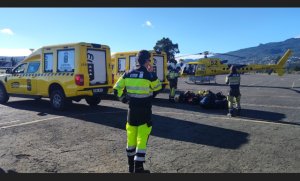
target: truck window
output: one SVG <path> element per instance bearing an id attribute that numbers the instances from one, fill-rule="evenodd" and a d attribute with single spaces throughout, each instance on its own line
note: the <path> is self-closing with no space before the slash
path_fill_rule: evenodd
<path id="1" fill-rule="evenodd" d="M 30 62 L 27 69 L 27 73 L 34 73 L 38 71 L 40 64 L 39 62 Z"/>
<path id="2" fill-rule="evenodd" d="M 163 81 L 164 79 L 164 60 L 163 56 L 154 56 L 153 59 L 154 60 L 153 65 L 158 78 L 161 80 L 159 81 Z"/>
<path id="3" fill-rule="evenodd" d="M 53 72 L 53 53 L 45 53 L 44 56 L 44 72 Z"/>
<path id="4" fill-rule="evenodd" d="M 126 58 L 118 58 L 118 72 L 125 72 L 126 70 Z"/>
<path id="5" fill-rule="evenodd" d="M 106 58 L 106 52 L 105 50 L 93 49 L 87 49 L 87 53 L 88 59 L 87 58 L 88 65 L 88 69 L 89 75 L 90 85 L 98 85 L 107 83 L 107 74 L 106 69 L 107 65 Z"/>
<path id="6" fill-rule="evenodd" d="M 58 63 L 57 72 L 74 72 L 75 62 L 75 50 L 73 49 L 69 49 L 65 50 L 58 50 Z"/>
<path id="7" fill-rule="evenodd" d="M 129 66 L 129 70 L 131 70 L 136 69 L 137 59 L 136 61 L 136 56 L 130 56 L 129 59 L 130 63 Z"/>
<path id="8" fill-rule="evenodd" d="M 14 74 L 17 73 L 25 73 L 25 71 L 27 63 L 23 63 L 25 64 L 22 64 L 18 66 L 15 68 L 14 69 L 12 73 Z"/>

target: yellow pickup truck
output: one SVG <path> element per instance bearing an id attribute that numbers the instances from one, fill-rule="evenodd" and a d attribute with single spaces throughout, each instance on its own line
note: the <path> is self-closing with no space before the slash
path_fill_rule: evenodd
<path id="1" fill-rule="evenodd" d="M 136 68 L 137 63 L 136 58 L 138 51 L 130 51 L 128 52 L 118 52 L 113 54 L 112 53 L 110 66 L 112 70 L 112 77 L 113 83 L 114 85 L 119 78 L 119 77 L 125 73 L 125 72 Z M 168 82 L 166 77 L 167 75 L 167 56 L 165 52 L 156 52 L 152 50 L 150 51 L 151 55 L 151 63 L 153 66 L 155 74 L 156 73 L 162 84 L 163 90 L 167 85 L 168 87 Z M 113 92 L 111 88 L 109 92 Z"/>
<path id="2" fill-rule="evenodd" d="M 51 106 L 56 110 L 63 110 L 72 100 L 79 101 L 84 98 L 89 105 L 94 106 L 100 103 L 102 97 L 108 94 L 108 89 L 112 88 L 112 74 L 111 69 L 109 66 L 111 56 L 110 53 L 110 47 L 106 45 L 81 42 L 79 43 L 75 43 L 47 46 L 40 48 L 35 51 L 12 69 L 7 70 L 5 74 L 0 74 L 0 104 L 6 104 L 10 96 L 25 97 L 31 97 L 37 99 L 44 97 L 50 99 Z"/>

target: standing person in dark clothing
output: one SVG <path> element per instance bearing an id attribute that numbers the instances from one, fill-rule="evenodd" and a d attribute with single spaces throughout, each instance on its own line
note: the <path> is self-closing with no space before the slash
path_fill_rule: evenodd
<path id="1" fill-rule="evenodd" d="M 236 67 L 233 64 L 230 68 L 230 73 L 226 78 L 225 82 L 230 86 L 230 89 L 227 97 L 229 113 L 227 114 L 229 117 L 234 116 L 234 103 L 235 105 L 237 115 L 240 115 L 241 109 L 240 101 L 241 97 L 240 90 L 240 79 L 241 81 L 240 75 L 237 71 Z"/>
<path id="2" fill-rule="evenodd" d="M 148 139 L 152 129 L 152 119 L 151 121 L 152 109 L 151 111 L 152 105 L 153 93 L 159 91 L 162 87 L 161 83 L 157 76 L 152 72 L 153 68 L 150 63 L 150 54 L 147 50 L 142 50 L 137 54 L 137 59 L 139 64 L 138 68 L 124 74 L 116 83 L 114 87 L 114 94 L 118 96 L 120 100 L 124 103 L 129 102 L 129 107 L 127 117 L 126 132 L 127 130 L 127 145 L 126 150 L 128 158 L 129 170 L 130 173 L 150 173 L 150 170 L 144 170 L 143 164 L 145 161 L 146 150 Z"/>

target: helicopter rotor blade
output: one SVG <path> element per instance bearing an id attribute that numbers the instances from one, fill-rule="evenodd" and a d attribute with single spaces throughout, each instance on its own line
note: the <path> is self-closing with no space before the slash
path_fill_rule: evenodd
<path id="1" fill-rule="evenodd" d="M 216 53 L 208 51 L 204 51 L 204 52 L 192 54 L 188 54 L 175 57 L 177 58 L 184 57 L 184 56 L 197 55 L 207 55 L 205 56 L 210 55 L 216 56 L 219 55 L 223 55 L 228 56 L 235 57 L 243 59 L 247 57 L 237 56 L 239 55 L 234 55 L 226 53 Z"/>
<path id="2" fill-rule="evenodd" d="M 178 56 L 175 57 L 178 58 L 192 55 L 202 55 L 204 53 L 197 53 L 195 54 L 189 54 Z"/>
<path id="3" fill-rule="evenodd" d="M 215 55 L 219 55 L 217 54 L 221 55 L 230 56 L 244 59 L 245 58 L 247 57 L 243 57 L 241 56 L 235 55 L 224 53 L 214 53 Z"/>

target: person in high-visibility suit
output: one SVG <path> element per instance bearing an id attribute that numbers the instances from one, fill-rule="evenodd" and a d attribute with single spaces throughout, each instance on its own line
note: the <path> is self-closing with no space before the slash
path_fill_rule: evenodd
<path id="1" fill-rule="evenodd" d="M 226 76 L 225 83 L 229 85 L 231 87 L 227 96 L 228 106 L 229 111 L 227 115 L 230 117 L 232 116 L 236 116 L 234 114 L 234 106 L 235 104 L 236 114 L 239 115 L 240 115 L 241 109 L 240 98 L 241 100 L 240 86 L 240 82 L 241 78 L 239 73 L 238 73 L 236 68 L 233 64 L 230 68 L 230 74 Z"/>
<path id="2" fill-rule="evenodd" d="M 179 66 L 176 66 L 176 60 L 172 59 L 169 62 L 167 67 L 168 71 L 167 75 L 167 79 L 169 82 L 170 90 L 169 97 L 169 101 L 174 102 L 174 99 L 177 87 L 178 79 L 180 70 Z"/>
<path id="3" fill-rule="evenodd" d="M 153 68 L 150 63 L 150 55 L 149 51 L 145 50 L 141 50 L 137 55 L 137 59 L 139 64 L 138 68 L 125 73 L 122 77 L 120 77 L 113 88 L 114 90 L 114 94 L 118 96 L 120 100 L 124 103 L 129 103 L 129 107 L 127 117 L 126 129 L 127 133 L 127 145 L 126 150 L 128 158 L 129 172 L 132 173 L 150 173 L 149 169 L 145 171 L 143 165 L 145 161 L 146 150 L 148 139 L 152 129 L 152 121 L 151 117 L 152 113 L 152 105 L 153 93 L 157 92 L 162 89 L 162 85 L 156 74 L 153 73 Z"/>

